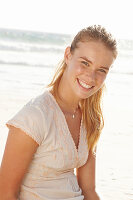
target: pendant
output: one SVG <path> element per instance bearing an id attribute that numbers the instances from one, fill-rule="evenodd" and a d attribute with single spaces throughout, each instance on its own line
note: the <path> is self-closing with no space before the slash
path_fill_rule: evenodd
<path id="1" fill-rule="evenodd" d="M 74 113 L 72 116 L 73 120 L 75 117 Z"/>

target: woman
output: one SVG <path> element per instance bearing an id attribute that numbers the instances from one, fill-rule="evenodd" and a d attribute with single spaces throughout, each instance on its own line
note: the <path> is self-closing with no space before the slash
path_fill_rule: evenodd
<path id="1" fill-rule="evenodd" d="M 99 137 L 104 124 L 100 102 L 104 86 L 104 82 L 111 66 L 117 55 L 116 42 L 106 30 L 100 26 L 94 25 L 80 31 L 75 37 L 70 47 L 67 47 L 64 54 L 64 58 L 52 81 L 48 86 L 48 90 L 30 101 L 10 120 L 6 124 L 9 129 L 9 133 L 0 172 L 0 200 L 52 200 L 56 199 L 83 200 L 100 200 L 95 188 L 95 162 L 96 148 Z M 74 168 L 76 168 L 76 176 L 74 173 Z"/>

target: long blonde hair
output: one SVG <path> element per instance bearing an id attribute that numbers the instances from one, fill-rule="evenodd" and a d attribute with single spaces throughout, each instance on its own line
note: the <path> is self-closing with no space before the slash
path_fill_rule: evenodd
<path id="1" fill-rule="evenodd" d="M 81 100 L 80 104 L 83 116 L 83 121 L 87 132 L 87 136 L 88 148 L 94 155 L 95 153 L 95 148 L 99 139 L 102 130 L 104 126 L 104 121 L 101 106 L 101 102 L 103 91 L 105 87 L 104 83 L 103 86 L 94 94 L 88 98 L 86 99 Z M 99 41 L 103 43 L 107 48 L 111 50 L 114 56 L 115 59 L 117 55 L 116 41 L 117 40 L 113 39 L 112 35 L 105 30 L 105 28 L 104 28 L 99 25 L 98 26 L 94 25 L 95 26 L 90 26 L 86 28 L 81 30 L 74 38 L 71 44 L 71 52 L 72 54 L 77 47 L 78 49 L 78 43 L 81 42 L 86 42 L 91 40 L 95 41 Z M 64 72 L 67 66 L 64 60 L 62 60 L 58 66 L 58 67 L 51 82 L 47 87 L 52 87 L 52 91 L 56 99 L 58 96 L 58 86 Z"/>

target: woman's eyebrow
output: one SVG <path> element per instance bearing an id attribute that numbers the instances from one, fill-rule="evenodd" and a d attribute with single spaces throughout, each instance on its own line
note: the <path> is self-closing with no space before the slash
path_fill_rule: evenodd
<path id="1" fill-rule="evenodd" d="M 85 60 L 89 63 L 93 64 L 94 63 L 87 58 L 88 57 L 82 56 L 84 57 L 80 57 L 80 58 Z M 102 68 L 108 70 L 110 69 L 107 67 L 102 66 L 99 68 Z"/>
<path id="2" fill-rule="evenodd" d="M 107 67 L 102 66 L 99 68 L 101 68 L 105 69 L 109 71 L 109 68 Z"/>
<path id="3" fill-rule="evenodd" d="M 92 64 L 93 64 L 92 61 L 90 61 L 87 57 L 83 56 L 84 57 L 79 57 L 81 58 Z"/>

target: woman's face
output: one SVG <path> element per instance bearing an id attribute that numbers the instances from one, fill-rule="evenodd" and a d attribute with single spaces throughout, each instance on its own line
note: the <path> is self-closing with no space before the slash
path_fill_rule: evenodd
<path id="1" fill-rule="evenodd" d="M 111 50 L 108 49 L 103 43 L 95 41 L 91 41 L 87 42 L 82 42 L 78 43 L 78 46 L 71 55 L 70 48 L 71 47 L 67 47 L 64 56 L 67 67 L 64 75 L 67 81 L 68 86 L 75 96 L 76 95 L 79 99 L 83 99 L 87 98 L 97 92 L 102 86 L 105 80 L 108 73 L 110 67 L 113 62 L 114 58 Z"/>

